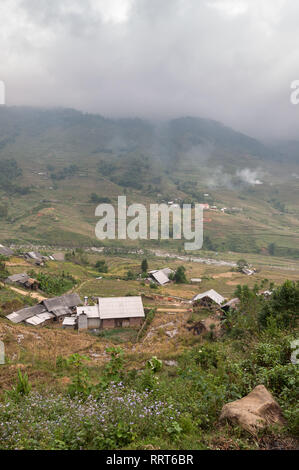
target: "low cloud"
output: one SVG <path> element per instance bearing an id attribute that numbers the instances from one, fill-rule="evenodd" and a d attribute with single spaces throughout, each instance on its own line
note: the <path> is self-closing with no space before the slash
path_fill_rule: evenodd
<path id="1" fill-rule="evenodd" d="M 246 168 L 241 170 L 237 170 L 236 175 L 241 181 L 249 185 L 258 185 L 263 184 L 263 183 L 260 178 L 262 177 L 262 171 L 259 169 L 255 170 L 251 170 L 251 169 Z"/>
<path id="2" fill-rule="evenodd" d="M 207 186 L 211 189 L 223 188 L 230 189 L 236 189 L 243 185 L 244 186 L 252 186 L 259 185 L 263 184 L 262 178 L 265 173 L 259 168 L 254 170 L 247 168 L 235 170 L 237 171 L 233 174 L 230 174 L 224 171 L 220 165 L 207 177 L 206 182 Z"/>
<path id="3" fill-rule="evenodd" d="M 298 130 L 299 106 L 290 105 L 290 83 L 298 77 L 299 50 L 297 46 L 299 3 L 293 0 L 72 0 L 0 0 L 1 29 L 0 34 L 1 79 L 6 83 L 8 105 L 58 106 L 71 107 L 112 117 L 136 116 L 161 119 L 190 115 L 218 120 L 236 129 L 260 138 L 297 138 Z"/>

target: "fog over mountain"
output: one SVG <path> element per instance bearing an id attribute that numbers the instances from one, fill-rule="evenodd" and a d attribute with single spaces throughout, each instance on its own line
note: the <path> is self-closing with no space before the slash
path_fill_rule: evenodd
<path id="1" fill-rule="evenodd" d="M 6 83 L 7 104 L 49 107 L 70 107 L 115 118 L 137 116 L 148 119 L 168 120 L 183 116 L 193 116 L 214 119 L 242 132 L 260 139 L 297 139 L 299 114 L 299 106 L 290 104 L 291 82 L 298 78 L 299 50 L 297 46 L 299 37 L 298 23 L 299 3 L 291 0 L 108 0 L 2 0 L 0 6 L 1 27 L 0 34 L 0 79 Z"/>

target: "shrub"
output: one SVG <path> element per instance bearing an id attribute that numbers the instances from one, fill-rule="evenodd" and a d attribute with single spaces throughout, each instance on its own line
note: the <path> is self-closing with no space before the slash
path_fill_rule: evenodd
<path id="1" fill-rule="evenodd" d="M 174 281 L 177 283 L 187 283 L 187 279 L 185 273 L 186 270 L 185 270 L 184 266 L 179 266 L 174 275 Z"/>
<path id="2" fill-rule="evenodd" d="M 272 318 L 274 318 L 278 327 L 283 328 L 294 327 L 299 314 L 299 282 L 296 283 L 292 281 L 287 280 L 283 285 L 276 288 L 269 300 L 265 301 L 258 318 L 260 326 L 263 328 L 267 327 Z"/>

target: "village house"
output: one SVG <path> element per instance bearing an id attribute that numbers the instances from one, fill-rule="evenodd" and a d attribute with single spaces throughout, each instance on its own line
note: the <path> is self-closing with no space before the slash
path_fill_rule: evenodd
<path id="1" fill-rule="evenodd" d="M 32 326 L 44 326 L 47 324 L 51 323 L 51 322 L 54 318 L 54 314 L 50 313 L 45 311 L 45 312 L 35 315 L 25 320 L 25 323 Z"/>
<path id="2" fill-rule="evenodd" d="M 17 284 L 21 286 L 22 287 L 33 290 L 37 290 L 39 286 L 39 281 L 33 278 L 30 278 L 27 273 L 18 273 L 20 274 L 16 274 L 12 275 L 5 279 L 5 283 L 10 284 Z"/>
<path id="3" fill-rule="evenodd" d="M 72 330 L 76 327 L 77 323 L 77 318 L 76 316 L 72 316 L 70 317 L 65 317 L 63 320 L 62 325 L 63 329 L 72 329 Z"/>
<path id="4" fill-rule="evenodd" d="M 19 323 L 24 322 L 24 323 L 36 326 L 41 326 L 54 321 L 62 322 L 64 317 L 76 313 L 76 307 L 82 303 L 78 294 L 66 294 L 62 296 L 44 300 L 40 303 L 32 307 L 28 307 L 12 313 L 5 317 L 14 323 Z"/>
<path id="5" fill-rule="evenodd" d="M 211 289 L 203 293 L 195 295 L 192 299 L 191 302 L 193 303 L 197 303 L 203 306 L 210 306 L 214 303 L 220 306 L 224 303 L 226 299 L 221 295 L 214 290 L 215 289 Z"/>
<path id="6" fill-rule="evenodd" d="M 81 307 L 77 307 L 76 312 L 77 310 L 78 326 L 79 329 L 100 329 L 101 324 L 99 306 L 97 303 L 97 305 L 91 306 L 86 305 Z M 85 328 L 85 324 L 86 324 L 86 328 Z"/>
<path id="7" fill-rule="evenodd" d="M 203 282 L 202 281 L 202 279 L 200 278 L 192 278 L 191 277 L 190 282 L 194 284 L 199 283 Z"/>
<path id="8" fill-rule="evenodd" d="M 6 316 L 7 320 L 8 319 L 12 322 L 17 324 L 23 322 L 27 322 L 25 321 L 29 319 L 37 316 L 46 312 L 46 310 L 44 306 L 40 304 L 33 306 L 24 308 L 16 312 L 14 312 Z"/>
<path id="9" fill-rule="evenodd" d="M 149 271 L 149 279 L 157 284 L 162 285 L 164 285 L 170 282 L 169 276 L 172 274 L 174 274 L 174 272 L 172 269 L 168 268 L 163 268 L 165 269 Z"/>
<path id="10" fill-rule="evenodd" d="M 73 293 L 71 294 L 67 294 L 57 297 L 49 299 L 43 300 L 42 303 L 45 307 L 48 312 L 54 314 L 54 321 L 62 322 L 63 318 L 76 312 L 76 306 L 83 304 L 78 294 Z"/>
<path id="11" fill-rule="evenodd" d="M 9 248 L 0 244 L 0 255 L 7 257 L 9 257 L 13 255 L 13 251 Z"/>
<path id="12" fill-rule="evenodd" d="M 130 296 L 126 297 L 120 297 L 98 298 L 98 304 L 93 306 L 83 306 L 77 307 L 77 321 L 76 325 L 79 330 L 103 329 L 107 329 L 131 327 L 138 327 L 142 325 L 145 315 L 141 296 Z M 65 319 L 63 326 L 69 327 L 70 323 Z"/>
<path id="13" fill-rule="evenodd" d="M 145 315 L 141 296 L 132 296 L 128 297 L 102 298 L 98 298 L 101 323 L 101 328 L 105 329 L 109 328 L 126 327 L 138 327 L 142 325 Z"/>
<path id="14" fill-rule="evenodd" d="M 221 309 L 227 312 L 230 310 L 236 310 L 240 302 L 239 298 L 234 298 L 229 301 L 222 305 L 221 304 Z"/>
<path id="15" fill-rule="evenodd" d="M 255 274 L 255 269 L 252 269 L 247 267 L 243 267 L 242 269 L 242 273 L 249 276 Z"/>
<path id="16" fill-rule="evenodd" d="M 28 252 L 24 253 L 24 257 L 27 261 L 31 261 L 35 263 L 33 264 L 39 265 L 43 265 L 45 260 L 49 259 L 47 258 L 49 257 L 45 256 L 38 252 L 30 251 L 32 252 Z"/>

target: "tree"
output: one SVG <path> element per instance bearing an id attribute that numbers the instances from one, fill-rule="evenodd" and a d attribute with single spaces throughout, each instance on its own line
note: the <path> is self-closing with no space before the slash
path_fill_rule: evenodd
<path id="1" fill-rule="evenodd" d="M 8 271 L 7 271 L 5 262 L 1 259 L 0 260 L 0 280 L 2 280 L 6 279 L 9 275 Z"/>
<path id="2" fill-rule="evenodd" d="M 270 318 L 274 318 L 278 327 L 285 328 L 294 326 L 299 315 L 299 282 L 295 282 L 288 280 L 284 282 L 284 284 L 275 289 L 270 299 L 266 301 L 259 315 L 259 324 L 263 327 L 267 327 Z"/>
<path id="3" fill-rule="evenodd" d="M 99 196 L 95 193 L 91 193 L 90 197 L 89 202 L 94 203 L 100 204 L 101 203 L 111 203 L 111 202 L 110 198 L 106 197 L 103 197 Z"/>
<path id="4" fill-rule="evenodd" d="M 185 267 L 183 266 L 179 266 L 174 275 L 174 281 L 177 283 L 182 283 L 180 284 L 187 283 L 187 279 L 185 273 Z"/>
<path id="5" fill-rule="evenodd" d="M 132 270 L 128 270 L 126 276 L 126 280 L 133 280 L 135 279 L 135 275 L 133 271 Z"/>
<path id="6" fill-rule="evenodd" d="M 147 273 L 148 269 L 148 264 L 147 259 L 143 259 L 142 263 L 141 264 L 141 269 L 143 273 Z"/>
<path id="7" fill-rule="evenodd" d="M 239 259 L 237 262 L 237 270 L 240 272 L 242 272 L 243 269 L 247 267 L 248 267 L 248 262 L 244 259 Z"/>
<path id="8" fill-rule="evenodd" d="M 104 261 L 106 260 L 98 260 L 95 265 L 95 266 L 100 273 L 107 273 L 108 271 L 108 266 L 106 262 Z"/>
<path id="9" fill-rule="evenodd" d="M 1 204 L 0 207 L 0 218 L 7 218 L 8 216 L 8 208 L 7 204 Z"/>
<path id="10" fill-rule="evenodd" d="M 275 255 L 276 247 L 275 243 L 272 242 L 272 244 L 271 242 L 268 246 L 268 251 L 271 256 L 274 256 Z"/>

